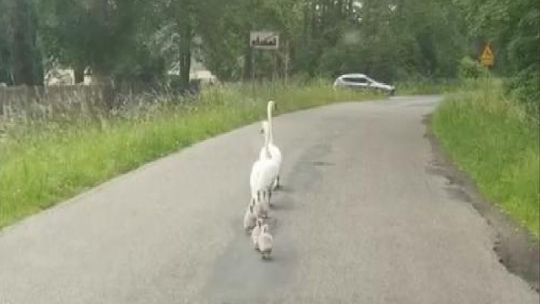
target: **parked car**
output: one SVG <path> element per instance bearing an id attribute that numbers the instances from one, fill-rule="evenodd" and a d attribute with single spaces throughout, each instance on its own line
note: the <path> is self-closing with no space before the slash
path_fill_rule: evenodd
<path id="1" fill-rule="evenodd" d="M 385 84 L 374 80 L 363 74 L 345 74 L 340 76 L 335 80 L 334 84 L 334 88 L 339 88 L 339 87 L 355 89 L 366 89 L 379 91 L 394 95 L 395 91 L 395 87 L 391 85 Z"/>

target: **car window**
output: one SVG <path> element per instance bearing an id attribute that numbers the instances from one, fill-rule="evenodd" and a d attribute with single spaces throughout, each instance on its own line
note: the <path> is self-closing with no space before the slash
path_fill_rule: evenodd
<path id="1" fill-rule="evenodd" d="M 364 84 L 368 82 L 366 78 L 360 77 L 346 77 L 342 79 L 345 81 L 350 82 L 351 82 L 355 83 Z"/>

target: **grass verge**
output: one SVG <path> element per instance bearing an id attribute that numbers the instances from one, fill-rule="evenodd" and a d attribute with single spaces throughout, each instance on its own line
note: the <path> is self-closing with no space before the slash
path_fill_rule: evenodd
<path id="1" fill-rule="evenodd" d="M 458 79 L 446 79 L 424 80 L 406 81 L 398 82 L 397 85 L 396 94 L 401 95 L 434 95 L 447 94 L 459 91 L 465 91 L 473 90 L 483 85 L 483 79 Z"/>
<path id="2" fill-rule="evenodd" d="M 199 96 L 186 98 L 182 100 L 164 100 L 124 110 L 117 114 L 97 119 L 80 117 L 66 121 L 53 121 L 25 123 L 12 128 L 4 138 L 0 138 L 0 229 L 26 216 L 39 211 L 115 176 L 135 168 L 145 163 L 204 139 L 265 117 L 266 100 L 272 99 L 278 102 L 280 113 L 328 104 L 334 102 L 367 99 L 375 96 L 352 91 L 340 90 L 336 91 L 322 82 L 313 82 L 308 84 L 285 85 L 267 84 L 252 86 L 230 85 L 211 88 L 203 91 Z"/>
<path id="3" fill-rule="evenodd" d="M 540 234 L 540 222 L 539 179 L 540 162 L 539 158 L 540 138 L 537 117 L 529 117 L 523 107 L 507 98 L 503 92 L 501 82 L 494 80 L 485 80 L 474 89 L 467 89 L 447 96 L 434 115 L 433 122 L 434 133 L 459 167 L 473 178 L 481 192 L 491 201 L 495 202 L 513 218 L 525 227 L 538 239 Z"/>
<path id="4" fill-rule="evenodd" d="M 452 92 L 457 90 L 463 82 L 456 80 L 417 80 L 415 81 L 402 81 L 397 83 L 396 88 L 396 94 L 401 95 L 429 95 L 442 94 Z"/>

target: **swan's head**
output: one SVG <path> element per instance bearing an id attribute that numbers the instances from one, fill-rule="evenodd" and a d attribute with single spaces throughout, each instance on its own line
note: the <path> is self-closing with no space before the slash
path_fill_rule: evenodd
<path id="1" fill-rule="evenodd" d="M 261 229 L 263 230 L 260 230 L 264 233 L 268 233 L 269 232 L 269 228 L 268 224 L 264 224 Z"/>
<path id="2" fill-rule="evenodd" d="M 263 219 L 261 218 L 257 218 L 257 219 L 256 223 L 259 228 L 261 228 L 263 225 Z"/>
<path id="3" fill-rule="evenodd" d="M 271 110 L 277 110 L 277 105 L 274 101 L 270 100 L 267 105 L 267 109 L 270 111 Z"/>

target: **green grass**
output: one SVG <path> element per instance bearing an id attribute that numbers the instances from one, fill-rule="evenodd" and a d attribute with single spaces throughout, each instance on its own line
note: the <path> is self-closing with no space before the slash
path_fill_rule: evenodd
<path id="1" fill-rule="evenodd" d="M 500 81 L 486 80 L 475 89 L 465 89 L 458 93 L 449 95 L 435 113 L 433 121 L 434 132 L 450 155 L 462 170 L 470 174 L 483 194 L 491 201 L 495 202 L 507 213 L 526 228 L 538 239 L 540 234 L 539 167 L 540 137 L 537 118 L 529 117 L 520 105 L 508 99 L 503 92 Z"/>
<path id="2" fill-rule="evenodd" d="M 417 80 L 413 81 L 402 81 L 397 83 L 396 88 L 396 94 L 401 95 L 429 95 L 442 94 L 452 92 L 457 90 L 461 84 L 459 80 Z"/>
<path id="3" fill-rule="evenodd" d="M 0 229 L 28 215 L 49 207 L 86 189 L 136 167 L 204 139 L 265 117 L 266 100 L 273 99 L 278 103 L 280 113 L 328 104 L 333 102 L 359 100 L 375 97 L 356 92 L 343 90 L 334 91 L 332 87 L 320 81 L 302 85 L 284 85 L 268 84 L 253 86 L 230 85 L 215 87 L 203 91 L 200 96 L 178 101 L 158 101 L 152 104 L 126 109 L 118 113 L 97 119 L 81 117 L 59 121 L 44 121 L 23 123 L 10 129 L 7 136 L 0 140 Z"/>
<path id="4" fill-rule="evenodd" d="M 472 90 L 482 85 L 483 79 L 438 79 L 432 80 L 428 79 L 426 80 L 422 80 L 402 81 L 397 83 L 396 95 L 433 95 L 446 94 L 464 90 Z"/>

